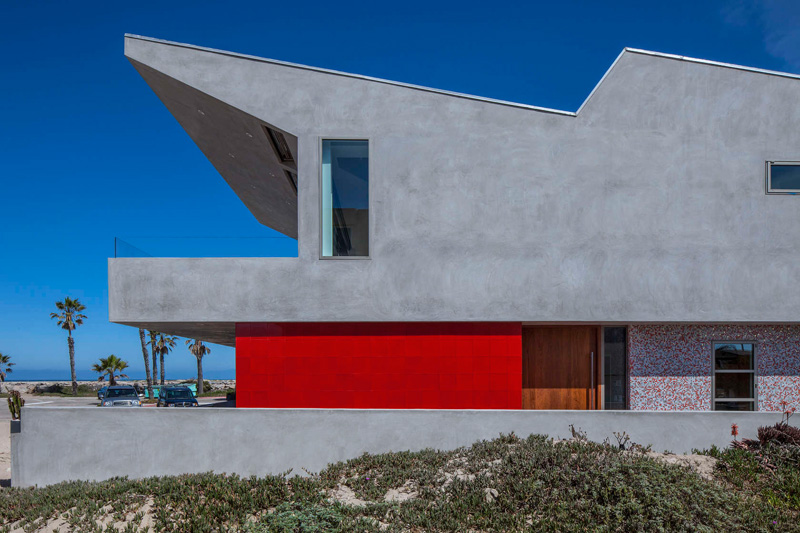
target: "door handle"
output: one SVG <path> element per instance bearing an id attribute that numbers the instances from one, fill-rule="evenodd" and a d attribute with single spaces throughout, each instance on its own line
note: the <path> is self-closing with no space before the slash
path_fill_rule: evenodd
<path id="1" fill-rule="evenodd" d="M 591 411 L 595 409 L 595 367 L 595 360 L 594 353 L 593 350 L 590 354 L 590 402 L 589 402 Z"/>

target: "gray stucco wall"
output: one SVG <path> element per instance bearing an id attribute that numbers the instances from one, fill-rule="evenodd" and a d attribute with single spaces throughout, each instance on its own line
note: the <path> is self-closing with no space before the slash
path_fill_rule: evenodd
<path id="1" fill-rule="evenodd" d="M 540 434 L 569 438 L 569 423 L 586 431 L 590 439 L 598 441 L 608 438 L 615 443 L 612 432 L 626 431 L 636 443 L 653 445 L 655 451 L 669 450 L 677 453 L 729 443 L 731 422 L 739 424 L 741 436 L 754 435 L 758 426 L 776 423 L 780 417 L 775 413 L 673 412 L 499 411 L 221 409 L 215 408 L 183 409 L 111 409 L 59 407 L 24 407 L 21 432 L 12 439 L 12 485 L 17 486 L 47 485 L 66 480 L 101 480 L 116 476 L 141 477 L 212 471 L 250 475 L 276 474 L 291 469 L 302 476 L 303 468 L 316 472 L 330 463 L 360 456 L 363 452 L 378 453 L 428 448 L 451 449 L 512 432 L 518 435 Z"/>
<path id="2" fill-rule="evenodd" d="M 765 160 L 800 160 L 800 80 L 626 51 L 577 115 L 558 114 L 442 94 L 163 43 L 126 38 L 126 56 L 299 137 L 299 258 L 187 259 L 109 259 L 109 309 L 111 321 L 127 323 L 165 323 L 274 321 L 477 320 L 539 322 L 798 322 L 800 266 L 800 197 L 765 195 Z M 319 260 L 319 143 L 321 137 L 369 136 L 371 144 L 372 259 L 345 261 Z"/>

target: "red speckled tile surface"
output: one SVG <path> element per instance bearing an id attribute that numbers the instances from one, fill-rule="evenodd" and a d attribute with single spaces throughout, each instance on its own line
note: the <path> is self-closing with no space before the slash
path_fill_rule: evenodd
<path id="1" fill-rule="evenodd" d="M 521 409 L 521 327 L 520 323 L 250 323 L 237 325 L 237 407 L 492 409 Z"/>

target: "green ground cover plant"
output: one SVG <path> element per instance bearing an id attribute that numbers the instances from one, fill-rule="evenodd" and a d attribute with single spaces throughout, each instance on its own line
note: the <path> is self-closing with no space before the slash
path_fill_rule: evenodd
<path id="1" fill-rule="evenodd" d="M 788 445 L 765 447 L 757 453 L 740 447 L 707 452 L 718 459 L 716 480 L 706 480 L 684 467 L 666 464 L 637 450 L 622 451 L 617 445 L 591 443 L 579 438 L 558 442 L 539 435 L 523 439 L 510 435 L 450 451 L 429 450 L 370 455 L 334 464 L 316 474 L 297 476 L 283 475 L 245 478 L 211 473 L 135 480 L 121 478 L 99 483 L 70 482 L 39 489 L 0 489 L 0 531 L 11 531 L 12 527 L 32 531 L 60 520 L 76 531 L 101 531 L 114 525 L 129 532 L 150 526 L 157 531 L 335 532 L 538 531 L 800 531 L 798 451 Z"/>

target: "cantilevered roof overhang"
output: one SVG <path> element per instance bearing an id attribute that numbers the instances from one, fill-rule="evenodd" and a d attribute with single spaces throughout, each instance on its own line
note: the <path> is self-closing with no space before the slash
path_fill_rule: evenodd
<path id="1" fill-rule="evenodd" d="M 131 63 L 259 222 L 296 240 L 298 235 L 296 178 L 297 174 L 297 140 L 296 136 L 154 69 L 128 56 Z M 283 143 L 282 149 L 290 155 L 281 154 L 274 139 L 276 135 Z"/>

